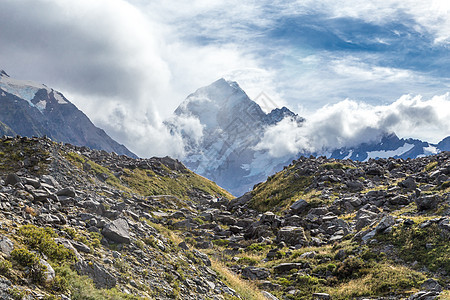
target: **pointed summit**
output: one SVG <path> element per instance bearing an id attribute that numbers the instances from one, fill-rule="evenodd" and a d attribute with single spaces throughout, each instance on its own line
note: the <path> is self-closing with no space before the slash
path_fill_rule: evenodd
<path id="1" fill-rule="evenodd" d="M 188 96 L 185 102 L 200 101 L 207 99 L 212 102 L 216 104 L 221 105 L 225 103 L 240 101 L 246 102 L 251 101 L 247 94 L 242 90 L 237 82 L 232 81 L 228 81 L 223 78 L 221 78 L 207 86 L 200 88 L 192 94 Z"/>
<path id="2" fill-rule="evenodd" d="M 202 124 L 211 129 L 225 128 L 237 119 L 243 120 L 247 123 L 257 123 L 265 117 L 265 114 L 256 102 L 252 101 L 240 87 L 237 82 L 232 81 L 228 81 L 222 78 L 209 85 L 198 89 L 184 100 L 175 111 L 175 115 L 193 116 L 199 119 Z M 254 117 L 249 119 L 249 113 Z"/>
<path id="3" fill-rule="evenodd" d="M 267 113 L 267 123 L 271 125 L 277 124 L 279 122 L 285 118 L 289 118 L 296 121 L 298 123 L 304 122 L 304 118 L 301 117 L 296 114 L 287 108 L 287 107 L 283 106 L 280 110 L 280 108 L 276 108 L 272 110 L 268 115 Z"/>

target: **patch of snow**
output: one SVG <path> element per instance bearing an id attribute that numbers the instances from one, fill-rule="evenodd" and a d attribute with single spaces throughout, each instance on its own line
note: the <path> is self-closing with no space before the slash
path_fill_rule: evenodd
<path id="1" fill-rule="evenodd" d="M 403 154 L 404 153 L 410 150 L 414 147 L 414 144 L 410 144 L 406 143 L 402 146 L 395 150 L 391 150 L 385 151 L 386 150 L 377 151 L 373 151 L 367 152 L 367 158 L 363 161 L 367 161 L 371 158 L 387 158 L 392 157 Z"/>
<path id="2" fill-rule="evenodd" d="M 35 96 L 35 95 L 40 89 L 44 89 L 50 92 L 51 90 L 43 84 L 38 84 L 34 82 L 30 81 L 13 79 L 13 78 L 5 76 L 0 76 L 0 88 L 7 92 L 27 101 L 31 107 L 36 107 L 31 101 Z M 41 103 L 41 108 L 43 105 Z M 40 109 L 41 113 L 43 111 Z"/>
<path id="3" fill-rule="evenodd" d="M 438 153 L 440 151 L 437 148 L 431 145 L 427 146 L 429 147 L 424 147 L 424 154 L 427 155 L 433 155 Z"/>
<path id="4" fill-rule="evenodd" d="M 55 99 L 56 99 L 59 104 L 66 104 L 68 103 L 64 98 L 61 93 L 58 92 L 53 90 L 53 94 Z"/>
<path id="5" fill-rule="evenodd" d="M 353 152 L 353 150 L 350 150 L 348 155 L 343 158 L 343 160 L 348 159 L 352 156 Z"/>
<path id="6" fill-rule="evenodd" d="M 3 90 L 1 96 L 4 97 L 6 96 L 5 92 Z"/>
<path id="7" fill-rule="evenodd" d="M 35 107 L 39 109 L 39 111 L 43 112 L 45 109 L 47 105 L 47 101 L 43 100 L 39 101 L 39 102 L 35 104 Z"/>

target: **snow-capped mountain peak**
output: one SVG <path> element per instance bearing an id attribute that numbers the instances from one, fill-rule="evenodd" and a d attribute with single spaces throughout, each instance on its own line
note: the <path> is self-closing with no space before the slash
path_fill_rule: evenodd
<path id="1" fill-rule="evenodd" d="M 276 108 L 274 109 L 267 115 L 268 119 L 268 123 L 272 125 L 276 124 L 283 120 L 285 118 L 290 118 L 300 123 L 304 121 L 304 118 L 301 117 L 291 111 L 286 107 L 282 107 L 280 110 L 280 108 Z"/>
<path id="2" fill-rule="evenodd" d="M 12 78 L 2 70 L 2 76 L 0 76 L 0 88 L 4 91 L 14 95 L 29 102 L 31 106 L 34 106 L 34 102 L 33 104 L 32 101 L 37 93 L 41 90 L 46 90 L 48 93 L 52 91 L 46 86 L 42 84 L 38 84 L 32 81 L 21 80 Z"/>
<path id="3" fill-rule="evenodd" d="M 237 82 L 229 81 L 222 78 L 205 87 L 200 88 L 185 99 L 175 111 L 174 116 L 167 124 L 173 131 L 181 134 L 187 147 L 185 149 L 187 154 L 183 162 L 194 171 L 215 181 L 228 190 L 237 195 L 241 194 L 251 188 L 255 182 L 264 178 L 270 173 L 277 171 L 278 161 L 271 160 L 263 161 L 257 158 L 262 158 L 261 152 L 254 149 L 261 139 L 266 128 L 276 124 L 286 117 L 301 121 L 302 119 L 285 107 L 273 110 L 270 114 L 266 114 L 257 103 L 250 99 Z M 200 143 L 186 132 L 176 119 L 176 118 L 196 118 L 203 128 L 203 135 Z M 255 174 L 254 170 L 249 170 L 248 166 L 254 166 L 257 159 L 259 167 L 262 171 Z"/>
<path id="4" fill-rule="evenodd" d="M 195 92 L 186 98 L 175 111 L 175 115 L 182 116 L 193 116 L 199 119 L 201 123 L 210 129 L 217 129 L 228 125 L 233 122 L 233 117 L 240 115 L 245 111 L 254 115 L 254 119 L 256 120 L 265 115 L 259 106 L 249 98 L 236 82 L 226 80 L 222 78 L 207 86 L 200 88 Z"/>
<path id="5" fill-rule="evenodd" d="M 15 79 L 10 77 L 5 71 L 1 70 L 0 83 L 0 89 L 4 92 L 9 93 L 19 98 L 26 100 L 31 107 L 35 107 L 42 113 L 49 105 L 49 103 L 62 104 L 68 104 L 70 103 L 61 93 L 50 88 L 43 84 L 39 84 L 32 81 Z"/>

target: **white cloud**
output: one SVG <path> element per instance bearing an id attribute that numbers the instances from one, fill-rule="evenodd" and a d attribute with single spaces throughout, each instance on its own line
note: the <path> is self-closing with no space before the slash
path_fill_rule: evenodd
<path id="1" fill-rule="evenodd" d="M 443 78 L 437 78 L 429 73 L 385 66 L 379 66 L 373 63 L 379 58 L 369 54 L 335 56 L 329 53 L 320 53 L 298 58 L 298 64 L 286 65 L 284 73 L 280 73 L 281 77 L 276 82 L 280 91 L 289 99 L 288 103 L 297 103 L 310 110 L 317 110 L 326 103 L 330 104 L 337 103 L 349 97 L 373 104 L 390 102 L 407 93 L 424 95 L 426 97 L 432 97 L 433 95 L 446 93 L 450 88 L 450 80 Z"/>
<path id="2" fill-rule="evenodd" d="M 166 123 L 172 131 L 172 135 L 181 137 L 185 136 L 189 137 L 189 140 L 196 144 L 192 146 L 197 145 L 202 142 L 204 125 L 202 125 L 199 119 L 193 116 L 184 115 L 184 114 L 182 115 L 176 115 L 166 121 Z"/>
<path id="3" fill-rule="evenodd" d="M 261 142 L 256 146 L 255 150 L 268 150 L 270 155 L 278 158 L 289 154 L 294 155 L 300 152 L 321 152 L 343 147 L 351 147 L 366 142 L 379 141 L 384 133 L 396 132 L 399 137 L 410 137 L 436 143 L 450 134 L 450 93 L 434 97 L 428 100 L 424 100 L 419 96 L 414 97 L 409 95 L 403 96 L 391 104 L 375 106 L 349 100 L 345 100 L 336 104 L 326 106 L 307 116 L 306 121 L 300 126 L 287 118 L 278 124 L 267 129 Z"/>
<path id="4" fill-rule="evenodd" d="M 432 0 L 428 1 L 406 0 L 387 0 L 383 1 L 371 0 L 364 1 L 354 0 L 323 0 L 319 1 L 309 0 L 299 0 L 289 7 L 289 11 L 292 13 L 296 12 L 301 13 L 314 11 L 327 14 L 333 17 L 348 17 L 362 19 L 369 22 L 379 24 L 384 24 L 389 22 L 402 21 L 406 16 L 412 19 L 419 25 L 415 28 L 420 32 L 428 32 L 434 35 L 434 39 L 436 43 L 442 43 L 446 44 L 450 43 L 450 3 L 446 0 Z"/>

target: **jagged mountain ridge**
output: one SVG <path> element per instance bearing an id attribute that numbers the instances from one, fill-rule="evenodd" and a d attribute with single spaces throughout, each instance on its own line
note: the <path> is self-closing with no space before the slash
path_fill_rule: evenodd
<path id="1" fill-rule="evenodd" d="M 280 170 L 286 164 L 302 155 L 325 156 L 329 158 L 344 159 L 350 159 L 358 161 L 365 161 L 371 158 L 414 158 L 438 153 L 442 151 L 450 150 L 449 138 L 437 144 L 433 144 L 415 139 L 400 139 L 393 133 L 385 133 L 379 141 L 361 144 L 354 147 L 326 150 L 319 152 L 308 153 L 302 152 L 278 158 L 271 157 L 267 151 L 257 151 L 253 149 L 261 140 L 265 131 L 269 126 L 273 126 L 285 118 L 290 118 L 296 121 L 301 125 L 304 120 L 285 107 L 275 109 L 268 114 L 264 113 L 257 103 L 251 100 L 239 86 L 236 82 L 221 79 L 208 86 L 199 89 L 188 97 L 175 111 L 175 118 L 168 124 L 173 130 L 177 130 L 176 117 L 185 116 L 196 118 L 203 127 L 203 139 L 198 143 L 194 141 L 190 133 L 180 130 L 186 145 L 187 156 L 182 160 L 190 168 L 196 172 L 213 180 L 230 191 L 235 195 L 241 195 L 251 189 L 253 185 Z"/>
<path id="2" fill-rule="evenodd" d="M 137 157 L 123 145 L 119 144 L 110 137 L 101 129 L 97 127 L 90 121 L 88 117 L 59 92 L 52 89 L 42 84 L 38 84 L 30 81 L 19 80 L 11 78 L 5 71 L 1 70 L 0 75 L 0 101 L 1 105 L 0 116 L 0 121 L 9 127 L 9 131 L 4 133 L 13 133 L 28 137 L 37 136 L 47 136 L 56 141 L 70 143 L 75 145 L 84 146 L 130 156 L 131 157 Z"/>
<path id="3" fill-rule="evenodd" d="M 450 151 L 450 144 L 446 143 L 450 138 L 449 136 L 438 144 L 433 144 L 416 139 L 408 138 L 410 139 L 400 139 L 393 133 L 389 134 L 385 134 L 379 142 L 367 143 L 362 143 L 356 147 L 348 148 L 335 149 L 328 157 L 338 159 L 349 159 L 357 161 L 366 161 L 371 158 L 386 158 L 390 157 L 407 159 L 408 158 L 415 158 L 438 153 L 442 151 Z"/>

